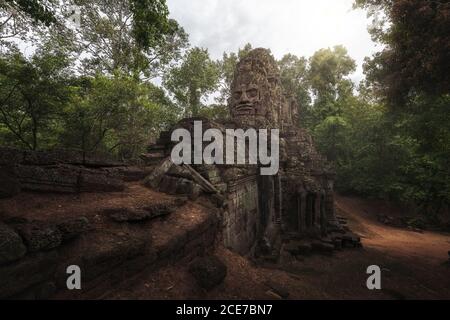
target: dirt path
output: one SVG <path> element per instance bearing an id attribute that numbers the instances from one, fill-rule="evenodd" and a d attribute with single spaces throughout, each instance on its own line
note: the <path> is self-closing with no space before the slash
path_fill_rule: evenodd
<path id="1" fill-rule="evenodd" d="M 209 292 L 201 291 L 189 274 L 185 265 L 177 264 L 162 269 L 158 272 L 141 276 L 127 286 L 116 291 L 110 298 L 161 299 L 273 299 L 266 282 L 271 281 L 289 292 L 289 299 L 450 299 L 450 266 L 445 262 L 449 259 L 447 252 L 450 248 L 450 235 L 430 232 L 419 233 L 385 226 L 377 222 L 376 215 L 379 211 L 387 209 L 365 200 L 337 196 L 336 203 L 338 214 L 347 217 L 350 228 L 361 236 L 364 248 L 340 251 L 331 256 L 314 255 L 298 259 L 284 258 L 282 265 L 282 270 L 257 267 L 247 260 L 223 248 L 218 248 L 216 253 L 228 266 L 228 274 L 223 284 Z M 382 290 L 368 290 L 366 286 L 366 270 L 369 265 L 379 265 L 382 271 Z"/>
<path id="2" fill-rule="evenodd" d="M 405 260 L 414 259 L 417 263 L 430 266 L 440 265 L 448 257 L 447 252 L 450 248 L 450 235 L 430 232 L 426 232 L 420 233 L 402 229 L 387 226 L 376 221 L 376 208 L 371 207 L 367 201 L 363 201 L 357 198 L 342 197 L 338 197 L 336 204 L 338 210 L 346 215 L 350 220 L 351 228 L 363 237 L 365 247 L 379 250 L 399 260 Z"/>
<path id="3" fill-rule="evenodd" d="M 336 200 L 336 206 L 339 213 L 346 216 L 349 220 L 349 226 L 362 237 L 365 252 L 363 256 L 377 264 L 384 267 L 384 287 L 386 292 L 394 298 L 411 298 L 450 299 L 450 267 L 447 262 L 450 248 L 450 234 L 427 232 L 421 233 L 387 226 L 378 222 L 376 218 L 379 213 L 403 214 L 398 212 L 388 212 L 396 210 L 372 201 L 363 200 L 358 198 L 338 196 Z"/>

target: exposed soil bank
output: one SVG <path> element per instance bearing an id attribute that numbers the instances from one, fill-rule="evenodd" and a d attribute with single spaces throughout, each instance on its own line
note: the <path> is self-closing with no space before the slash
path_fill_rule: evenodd
<path id="1" fill-rule="evenodd" d="M 160 270 L 156 273 L 141 274 L 132 281 L 106 295 L 107 298 L 118 299 L 269 299 L 276 298 L 265 283 L 270 280 L 289 292 L 289 299 L 450 299 L 450 268 L 447 263 L 450 246 L 450 235 L 431 232 L 420 233 L 394 228 L 380 224 L 376 218 L 379 208 L 369 201 L 356 198 L 337 196 L 336 203 L 338 214 L 346 217 L 351 229 L 362 237 L 363 248 L 338 252 L 331 256 L 314 255 L 295 260 L 284 259 L 281 270 L 257 267 L 246 259 L 220 247 L 215 252 L 228 266 L 228 274 L 223 284 L 209 292 L 199 289 L 183 264 L 175 264 Z M 382 269 L 382 290 L 368 290 L 366 286 L 366 270 L 369 265 L 379 265 Z"/>

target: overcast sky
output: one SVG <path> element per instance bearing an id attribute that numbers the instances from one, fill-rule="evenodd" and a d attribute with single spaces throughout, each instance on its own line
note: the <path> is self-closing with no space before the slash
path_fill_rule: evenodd
<path id="1" fill-rule="evenodd" d="M 171 16 L 179 22 L 190 36 L 191 45 L 207 48 L 214 59 L 219 59 L 224 51 L 228 52 L 235 51 L 249 42 L 255 47 L 262 47 L 269 48 L 277 59 L 289 52 L 295 55 L 309 57 L 318 49 L 341 44 L 346 47 L 351 57 L 357 61 L 358 70 L 351 78 L 357 82 L 362 78 L 361 64 L 365 56 L 370 56 L 378 49 L 371 40 L 367 30 L 369 22 L 364 11 L 352 9 L 353 0 L 167 0 Z"/>

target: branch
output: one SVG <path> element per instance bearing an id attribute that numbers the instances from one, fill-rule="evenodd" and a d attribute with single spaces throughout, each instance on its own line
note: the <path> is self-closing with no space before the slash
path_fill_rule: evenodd
<path id="1" fill-rule="evenodd" d="M 2 114 L 3 118 L 3 123 L 15 136 L 31 150 L 33 150 L 32 146 L 23 138 L 21 134 L 16 131 L 9 122 L 8 119 L 8 118 L 4 110 L 0 106 L 0 113 Z"/>
<path id="2" fill-rule="evenodd" d="M 2 107 L 10 98 L 12 94 L 15 90 L 16 88 L 19 84 L 20 83 L 16 83 L 11 90 L 7 96 L 5 100 L 0 103 L 0 107 Z"/>
<path id="3" fill-rule="evenodd" d="M 0 24 L 0 28 L 1 28 L 6 24 L 7 24 L 10 19 L 15 15 L 11 14 L 4 22 Z"/>

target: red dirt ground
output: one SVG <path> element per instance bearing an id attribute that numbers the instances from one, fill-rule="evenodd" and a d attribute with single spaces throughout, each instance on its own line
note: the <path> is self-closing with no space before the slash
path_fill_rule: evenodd
<path id="1" fill-rule="evenodd" d="M 174 199 L 174 197 L 161 193 L 153 191 L 143 186 L 140 183 L 136 182 L 127 184 L 126 188 L 123 192 L 103 193 L 59 194 L 48 193 L 44 194 L 38 193 L 24 192 L 10 199 L 5 199 L 0 201 L 0 219 L 7 219 L 11 217 L 25 217 L 29 219 L 45 220 L 70 216 L 84 216 L 89 217 L 94 216 L 106 208 L 115 207 L 135 207 L 144 206 L 149 203 L 156 203 Z"/>
<path id="2" fill-rule="evenodd" d="M 179 262 L 163 268 L 156 272 L 146 272 L 139 274 L 120 286 L 112 288 L 101 297 L 108 299 L 273 299 L 277 298 L 264 283 L 268 280 L 277 284 L 289 292 L 289 299 L 450 299 L 450 269 L 447 252 L 450 248 L 450 234 L 431 232 L 420 233 L 391 227 L 379 223 L 376 218 L 378 213 L 397 214 L 387 207 L 375 202 L 350 197 L 336 196 L 336 205 L 338 214 L 346 217 L 350 228 L 362 237 L 363 249 L 350 249 L 337 252 L 332 256 L 315 255 L 298 259 L 284 257 L 278 269 L 257 267 L 254 263 L 220 246 L 216 249 L 216 255 L 220 257 L 228 267 L 228 275 L 222 284 L 209 292 L 201 290 L 187 271 L 186 262 Z M 98 214 L 100 210 L 107 207 L 138 206 L 173 199 L 173 197 L 146 189 L 138 183 L 131 183 L 123 193 L 67 195 L 46 195 L 23 193 L 14 198 L 0 201 L 0 219 L 20 216 L 45 220 L 52 218 L 76 215 L 88 216 L 97 229 L 123 229 L 115 226 Z M 187 203 L 184 208 L 164 222 L 149 222 L 161 231 L 156 233 L 168 236 L 178 229 L 157 227 L 170 222 L 178 216 L 184 218 L 173 222 L 176 228 L 182 221 L 193 223 L 196 216 L 201 217 L 200 210 L 197 204 Z M 369 265 L 379 265 L 382 269 L 382 290 L 368 290 L 366 286 L 366 270 Z M 134 226 L 130 233 L 142 228 Z"/>
<path id="3" fill-rule="evenodd" d="M 215 252 L 228 266 L 228 274 L 223 284 L 208 292 L 199 289 L 183 264 L 176 264 L 162 269 L 156 273 L 141 274 L 131 281 L 107 295 L 107 299 L 272 299 L 277 298 L 264 283 L 269 279 L 290 292 L 289 299 L 450 299 L 450 268 L 447 263 L 450 246 L 450 235 L 431 232 L 418 233 L 382 225 L 375 219 L 380 208 L 373 203 L 356 198 L 337 196 L 336 203 L 338 214 L 347 217 L 350 228 L 362 237 L 363 248 L 340 251 L 331 256 L 314 255 L 298 260 L 283 259 L 282 270 L 257 267 L 248 260 L 220 247 Z M 366 268 L 374 264 L 382 268 L 382 290 L 368 290 L 366 286 Z"/>

